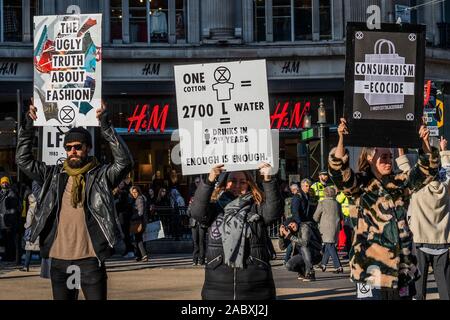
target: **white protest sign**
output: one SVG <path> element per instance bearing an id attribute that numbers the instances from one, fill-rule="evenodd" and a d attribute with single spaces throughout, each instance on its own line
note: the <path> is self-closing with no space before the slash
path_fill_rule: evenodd
<path id="1" fill-rule="evenodd" d="M 102 76 L 102 37 L 102 14 L 84 14 L 82 15 L 42 16 L 34 16 L 34 91 L 33 95 L 38 117 L 34 124 L 38 126 L 98 126 L 95 110 L 101 106 Z"/>
<path id="2" fill-rule="evenodd" d="M 144 242 L 154 240 L 165 238 L 164 230 L 161 221 L 155 221 L 146 225 L 146 229 L 143 235 L 143 240 Z"/>
<path id="3" fill-rule="evenodd" d="M 266 162 L 274 166 L 274 158 L 270 125 L 270 119 L 266 65 L 266 60 L 256 60 L 252 61 L 228 62 L 178 66 L 174 67 L 176 90 L 178 118 L 181 154 L 181 162 L 183 175 L 189 175 L 207 173 L 215 164 L 224 164 L 227 171 L 235 171 L 256 169 L 261 162 Z"/>
<path id="4" fill-rule="evenodd" d="M 43 127 L 42 146 L 42 161 L 48 165 L 55 165 L 59 162 L 66 160 L 66 152 L 64 148 L 64 137 L 65 133 L 70 129 L 68 128 L 60 128 L 60 130 L 56 127 Z M 91 133 L 93 146 L 89 154 L 90 155 L 94 155 L 94 128 L 88 128 L 87 130 Z"/>

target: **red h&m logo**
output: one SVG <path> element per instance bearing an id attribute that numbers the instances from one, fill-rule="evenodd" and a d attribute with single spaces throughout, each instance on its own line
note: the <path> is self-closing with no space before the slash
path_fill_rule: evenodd
<path id="1" fill-rule="evenodd" d="M 149 131 L 153 129 L 155 131 L 160 130 L 161 134 L 165 130 L 168 112 L 169 106 L 168 104 L 165 104 L 160 113 L 160 105 L 154 105 L 152 111 L 148 117 L 147 110 L 150 109 L 148 104 L 144 104 L 140 112 L 139 111 L 140 106 L 137 105 L 132 116 L 126 119 L 130 122 L 129 123 L 128 132 L 130 132 L 134 125 L 134 131 L 138 132 L 142 130 Z"/>
<path id="2" fill-rule="evenodd" d="M 271 116 L 271 129 L 290 129 L 303 128 L 303 119 L 305 115 L 310 112 L 311 107 L 311 103 L 308 101 L 303 104 L 303 109 L 301 102 L 296 102 L 293 109 L 289 114 L 288 110 L 291 103 L 288 101 L 284 103 L 282 108 L 280 112 L 280 108 L 282 103 L 278 102 L 276 108 L 274 112 Z"/>

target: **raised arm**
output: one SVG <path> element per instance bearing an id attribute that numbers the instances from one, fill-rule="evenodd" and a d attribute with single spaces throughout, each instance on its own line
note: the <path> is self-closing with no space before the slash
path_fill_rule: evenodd
<path id="1" fill-rule="evenodd" d="M 199 185 L 196 190 L 191 204 L 190 205 L 190 209 L 191 217 L 197 221 L 201 223 L 207 224 L 207 222 L 212 221 L 212 215 L 216 214 L 214 208 L 214 204 L 210 200 L 215 187 L 215 183 L 220 174 L 225 170 L 223 164 L 219 164 L 214 166 L 210 171 L 209 175 L 206 181 L 201 180 Z"/>
<path id="2" fill-rule="evenodd" d="M 266 163 L 262 163 L 259 167 L 261 175 L 263 175 L 263 186 L 265 197 L 264 201 L 260 207 L 260 212 L 266 224 L 270 224 L 282 217 L 283 207 L 282 200 L 280 191 L 275 179 L 272 178 L 272 169 L 270 165 Z"/>
<path id="3" fill-rule="evenodd" d="M 100 125 L 100 130 L 104 139 L 108 142 L 114 159 L 112 163 L 107 167 L 106 175 L 111 187 L 114 188 L 123 180 L 132 169 L 134 164 L 129 150 L 121 137 L 117 135 L 111 122 L 105 105 L 102 101 L 102 107 L 96 110 Z"/>
<path id="4" fill-rule="evenodd" d="M 422 125 L 419 131 L 419 135 L 422 141 L 422 148 L 424 149 L 419 150 L 419 158 L 417 163 L 411 170 L 408 175 L 407 183 L 409 188 L 413 192 L 418 190 L 436 178 L 439 172 L 440 161 L 439 150 L 436 148 L 430 146 L 429 141 L 429 137 L 430 133 L 428 128 L 426 126 Z"/>
<path id="5" fill-rule="evenodd" d="M 330 176 L 339 191 L 343 191 L 346 196 L 348 196 L 359 192 L 360 188 L 360 184 L 357 177 L 353 171 L 349 166 L 349 155 L 347 151 L 344 146 L 344 135 L 347 135 L 349 131 L 348 130 L 345 119 L 341 118 L 341 121 L 338 127 L 338 132 L 339 138 L 337 147 L 333 148 L 330 152 L 328 161 L 329 171 Z"/>

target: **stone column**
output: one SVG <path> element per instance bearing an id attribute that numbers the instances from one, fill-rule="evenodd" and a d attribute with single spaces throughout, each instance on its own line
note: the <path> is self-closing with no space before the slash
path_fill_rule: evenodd
<path id="1" fill-rule="evenodd" d="M 332 2 L 332 10 L 333 40 L 342 40 L 344 37 L 344 17 L 343 4 L 343 0 L 335 0 L 333 1 Z"/>
<path id="2" fill-rule="evenodd" d="M 202 33 L 204 38 L 217 39 L 229 39 L 234 38 L 235 29 L 234 18 L 234 12 L 235 2 L 230 0 L 226 1 L 220 0 L 207 0 L 202 2 L 202 8 L 201 12 L 202 18 Z"/>
<path id="3" fill-rule="evenodd" d="M 254 41 L 253 37 L 254 35 L 254 29 L 253 4 L 253 0 L 244 0 L 242 1 L 243 23 L 243 38 L 245 43 L 250 43 Z"/>
<path id="4" fill-rule="evenodd" d="M 22 0 L 22 42 L 31 42 L 31 32 L 33 32 L 33 26 L 31 25 L 30 16 L 30 0 Z"/>
<path id="5" fill-rule="evenodd" d="M 187 43 L 198 44 L 200 41 L 200 5 L 199 0 L 189 0 L 187 6 L 188 6 L 186 14 L 186 19 L 188 19 L 187 36 Z"/>

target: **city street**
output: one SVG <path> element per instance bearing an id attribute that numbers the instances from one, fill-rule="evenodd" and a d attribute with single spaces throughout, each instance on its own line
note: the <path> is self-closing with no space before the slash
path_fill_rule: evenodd
<path id="1" fill-rule="evenodd" d="M 203 267 L 191 265 L 191 259 L 189 255 L 158 255 L 150 258 L 150 262 L 145 264 L 128 259 L 114 259 L 107 262 L 109 280 L 108 285 L 108 299 L 115 300 L 194 300 L 201 299 L 200 295 L 204 276 Z M 301 282 L 295 273 L 288 272 L 282 264 L 282 260 L 272 261 L 275 282 L 277 289 L 277 298 L 281 300 L 350 300 L 355 298 L 354 288 L 349 279 L 349 270 L 347 261 L 345 261 L 345 274 L 333 274 L 331 265 L 329 272 L 316 271 L 317 282 Z M 22 272 L 16 268 L 0 264 L 0 300 L 29 300 L 52 299 L 50 281 L 39 277 L 39 269 L 37 265 L 33 266 L 28 273 Z M 437 289 L 432 275 L 430 274 L 428 288 L 428 299 L 438 299 Z"/>

